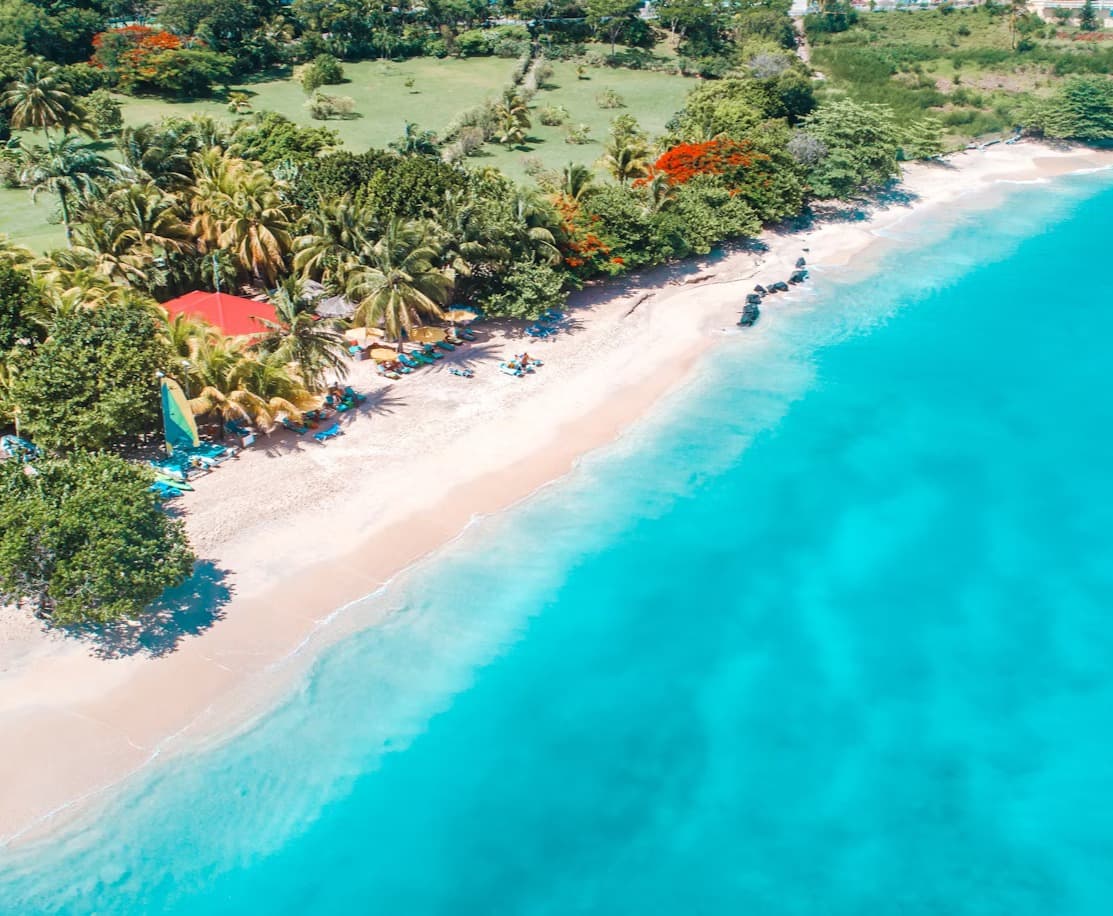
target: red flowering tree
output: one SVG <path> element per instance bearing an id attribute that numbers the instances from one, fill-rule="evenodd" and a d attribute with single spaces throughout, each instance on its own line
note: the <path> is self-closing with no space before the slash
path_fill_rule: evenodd
<path id="1" fill-rule="evenodd" d="M 159 51 L 176 50 L 182 47 L 182 41 L 174 34 L 140 25 L 132 25 L 96 34 L 92 42 L 95 51 L 90 63 L 107 71 L 112 80 L 125 88 L 129 82 L 136 83 L 139 69 L 149 66 L 148 58 Z"/>
<path id="2" fill-rule="evenodd" d="M 753 151 L 750 141 L 725 138 L 696 143 L 681 143 L 664 152 L 653 165 L 651 175 L 660 174 L 665 176 L 671 185 L 683 185 L 698 175 L 730 175 L 740 170 L 751 168 L 758 158 L 769 158 Z M 650 179 L 640 179 L 638 184 L 645 184 Z"/>
<path id="3" fill-rule="evenodd" d="M 622 258 L 611 258 L 611 246 L 595 232 L 594 223 L 598 222 L 599 217 L 585 212 L 578 201 L 562 193 L 554 197 L 554 204 L 561 217 L 562 241 L 560 245 L 566 267 L 575 275 L 585 279 L 603 273 L 614 274 L 622 271 Z"/>
<path id="4" fill-rule="evenodd" d="M 93 38 L 94 54 L 90 63 L 107 71 L 113 83 L 126 92 L 159 91 L 189 96 L 208 94 L 213 82 L 226 79 L 231 73 L 234 61 L 230 56 L 211 52 L 198 39 L 191 39 L 186 47 L 181 38 L 173 33 L 136 25 L 100 33 Z"/>

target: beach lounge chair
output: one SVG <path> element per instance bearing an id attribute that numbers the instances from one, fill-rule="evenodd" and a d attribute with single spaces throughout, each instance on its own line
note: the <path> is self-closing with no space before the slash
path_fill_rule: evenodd
<path id="1" fill-rule="evenodd" d="M 425 344 L 421 351 L 423 353 L 427 356 L 435 360 L 440 360 L 444 358 L 444 354 L 437 351 L 435 347 L 431 344 Z"/>
<path id="2" fill-rule="evenodd" d="M 37 446 L 28 440 L 15 435 L 5 435 L 0 440 L 0 447 L 7 456 L 25 461 L 39 457 L 41 453 Z"/>
<path id="3" fill-rule="evenodd" d="M 344 391 L 345 397 L 357 403 L 362 403 L 366 401 L 366 396 L 353 390 L 353 389 L 350 385 L 345 387 Z"/>
<path id="4" fill-rule="evenodd" d="M 320 443 L 323 443 L 328 440 L 343 434 L 343 431 L 337 423 L 333 425 L 317 432 L 313 434 L 313 439 Z"/>
<path id="5" fill-rule="evenodd" d="M 305 425 L 300 425 L 288 418 L 283 418 L 281 421 L 281 425 L 286 429 L 291 431 L 299 435 L 306 433 L 308 431 L 309 427 Z"/>
<path id="6" fill-rule="evenodd" d="M 498 367 L 500 372 L 509 375 L 519 377 L 524 374 L 520 368 L 507 362 L 500 362 Z"/>
<path id="7" fill-rule="evenodd" d="M 466 341 L 474 341 L 478 339 L 477 334 L 472 330 L 465 328 L 458 328 L 456 331 L 456 335 L 460 338 Z"/>
<path id="8" fill-rule="evenodd" d="M 469 368 L 465 368 L 451 367 L 449 370 L 451 374 L 459 377 L 468 378 L 474 378 L 474 371 Z"/>
<path id="9" fill-rule="evenodd" d="M 463 346 L 465 342 L 463 339 L 451 333 L 450 333 L 445 336 L 445 341 L 455 347 Z"/>
<path id="10" fill-rule="evenodd" d="M 437 347 L 446 351 L 450 352 L 454 351 L 456 347 L 446 339 L 436 343 Z"/>
<path id="11" fill-rule="evenodd" d="M 423 360 L 420 360 L 408 354 L 400 354 L 398 358 L 399 363 L 412 369 L 417 369 L 426 364 Z M 359 397 L 362 401 L 365 396 L 360 395 Z"/>
<path id="12" fill-rule="evenodd" d="M 235 435 L 241 437 L 245 437 L 251 434 L 251 430 L 247 427 L 235 421 L 230 420 L 225 422 L 225 430 Z"/>
<path id="13" fill-rule="evenodd" d="M 182 491 L 161 480 L 156 480 L 148 489 L 153 492 L 160 501 L 173 498 L 179 497 Z"/>
<path id="14" fill-rule="evenodd" d="M 435 363 L 436 359 L 428 354 L 421 350 L 416 350 L 409 353 L 410 358 L 424 365 L 431 365 Z"/>

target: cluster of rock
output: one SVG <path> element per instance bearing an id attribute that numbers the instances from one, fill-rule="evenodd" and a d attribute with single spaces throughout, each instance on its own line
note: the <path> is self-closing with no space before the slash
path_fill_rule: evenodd
<path id="1" fill-rule="evenodd" d="M 779 281 L 767 286 L 757 285 L 751 293 L 747 295 L 738 325 L 745 327 L 754 326 L 760 316 L 760 304 L 765 297 L 781 292 L 788 292 L 791 285 L 796 285 L 804 282 L 808 277 L 805 258 L 799 257 L 795 264 L 795 269 L 787 282 Z"/>

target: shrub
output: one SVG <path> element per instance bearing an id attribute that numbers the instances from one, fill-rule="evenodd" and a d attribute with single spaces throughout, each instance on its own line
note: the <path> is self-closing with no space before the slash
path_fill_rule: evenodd
<path id="1" fill-rule="evenodd" d="M 570 114 L 564 106 L 558 105 L 551 105 L 541 108 L 538 114 L 538 118 L 541 124 L 547 126 L 560 126 L 569 118 Z"/>
<path id="2" fill-rule="evenodd" d="M 596 98 L 598 106 L 602 109 L 616 109 L 626 107 L 623 99 L 615 90 L 608 88 L 599 93 Z"/>
<path id="3" fill-rule="evenodd" d="M 566 133 L 565 141 L 570 144 L 583 145 L 592 142 L 590 135 L 591 130 L 590 125 L 584 123 L 580 123 L 569 127 Z"/>
<path id="4" fill-rule="evenodd" d="M 321 54 L 314 58 L 312 65 L 320 76 L 324 85 L 333 85 L 342 83 L 344 79 L 343 67 L 338 59 L 330 54 Z"/>
<path id="5" fill-rule="evenodd" d="M 354 115 L 355 107 L 354 99 L 348 97 L 327 95 L 318 91 L 306 104 L 312 118 L 319 120 L 326 120 L 332 118 L 349 118 Z"/>
<path id="6" fill-rule="evenodd" d="M 123 127 L 122 105 L 108 90 L 98 89 L 92 93 L 84 100 L 83 105 L 91 125 L 102 138 L 116 133 Z"/>
<path id="7" fill-rule="evenodd" d="M 549 265 L 528 261 L 514 263 L 499 282 L 500 289 L 484 299 L 484 309 L 488 315 L 532 320 L 538 318 L 546 309 L 563 307 L 568 296 L 563 290 L 563 277 Z"/>

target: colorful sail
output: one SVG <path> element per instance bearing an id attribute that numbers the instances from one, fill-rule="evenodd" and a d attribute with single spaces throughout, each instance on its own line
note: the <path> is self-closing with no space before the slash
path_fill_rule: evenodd
<path id="1" fill-rule="evenodd" d="M 161 382 L 161 396 L 167 452 L 172 454 L 175 448 L 187 448 L 199 446 L 199 436 L 193 414 L 181 388 L 174 380 L 164 377 Z"/>

